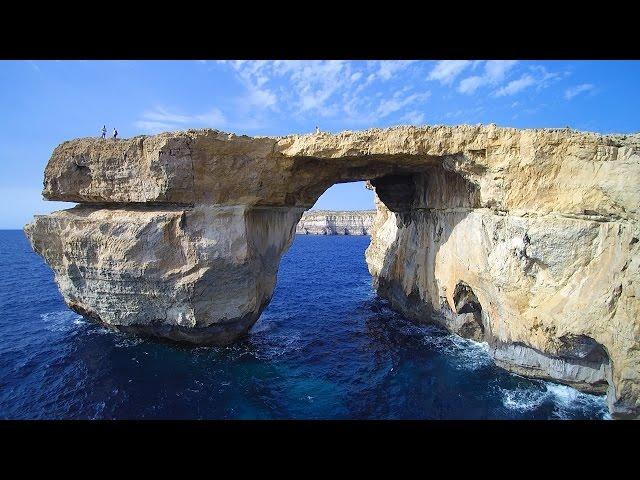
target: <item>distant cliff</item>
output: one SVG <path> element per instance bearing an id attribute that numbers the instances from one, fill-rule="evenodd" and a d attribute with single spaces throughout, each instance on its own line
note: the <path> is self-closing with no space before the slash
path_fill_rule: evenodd
<path id="1" fill-rule="evenodd" d="M 375 210 L 365 211 L 323 211 L 317 210 L 305 212 L 297 225 L 296 232 L 298 234 L 333 235 L 369 235 L 370 231 L 375 215 Z"/>

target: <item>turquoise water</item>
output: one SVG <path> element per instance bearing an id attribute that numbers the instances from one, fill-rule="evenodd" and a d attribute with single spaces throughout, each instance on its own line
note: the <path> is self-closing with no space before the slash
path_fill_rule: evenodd
<path id="1" fill-rule="evenodd" d="M 464 340 L 431 326 L 417 326 L 389 309 L 387 303 L 376 296 L 363 258 L 369 237 L 331 236 L 298 236 L 283 258 L 272 302 L 246 338 L 231 347 L 186 347 L 113 332 L 86 320 L 66 308 L 54 283 L 52 272 L 31 249 L 22 231 L 0 231 L 0 418 L 95 419 L 132 419 L 143 418 L 194 419 L 585 419 L 608 418 L 604 397 L 587 395 L 565 386 L 518 377 L 494 366 L 485 345 Z"/>

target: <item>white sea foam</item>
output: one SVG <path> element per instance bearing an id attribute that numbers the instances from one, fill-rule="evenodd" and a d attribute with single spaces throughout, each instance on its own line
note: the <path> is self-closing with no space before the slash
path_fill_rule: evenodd
<path id="1" fill-rule="evenodd" d="M 116 333 L 115 342 L 115 348 L 126 348 L 136 346 L 144 342 L 144 339 L 140 337 L 129 336 L 121 333 Z M 113 333 L 115 332 L 110 332 Z"/>
<path id="2" fill-rule="evenodd" d="M 41 319 L 45 322 L 45 328 L 50 331 L 57 332 L 64 332 L 72 330 L 77 326 L 83 324 L 84 322 L 81 316 L 69 310 L 62 310 L 60 311 L 48 312 L 40 315 Z"/>
<path id="3" fill-rule="evenodd" d="M 87 334 L 92 335 L 92 334 L 101 335 L 110 335 L 114 333 L 114 331 L 108 328 L 101 326 L 96 327 L 98 328 L 91 329 L 91 330 L 87 332 Z"/>
<path id="4" fill-rule="evenodd" d="M 553 417 L 563 419 L 572 418 L 596 411 L 601 418 L 610 419 L 604 396 L 593 395 L 581 392 L 571 387 L 551 382 L 543 382 L 544 388 L 540 389 L 533 385 L 528 388 L 521 388 L 511 389 L 499 388 L 503 404 L 508 409 L 520 412 L 534 411 L 547 402 L 553 403 Z M 449 357 L 455 369 L 474 371 L 493 364 L 494 361 L 490 353 L 490 346 L 485 342 L 477 342 L 454 335 L 427 334 L 423 339 L 424 343 Z"/>
<path id="5" fill-rule="evenodd" d="M 491 365 L 493 362 L 487 342 L 477 342 L 454 335 L 426 335 L 423 339 L 423 343 L 431 347 L 436 349 L 450 358 L 455 368 L 460 369 L 473 371 Z"/>
<path id="6" fill-rule="evenodd" d="M 537 409 L 549 397 L 549 393 L 545 390 L 539 390 L 531 388 L 525 389 L 518 388 L 513 390 L 505 389 L 501 389 L 503 404 L 507 409 L 523 412 Z"/>
<path id="7" fill-rule="evenodd" d="M 452 337 L 452 341 L 456 347 L 456 351 L 454 353 L 456 361 L 457 359 L 456 367 L 460 369 L 471 370 L 477 370 L 492 364 L 493 360 L 490 354 L 490 350 L 489 345 L 485 342 L 477 342 L 459 337 Z"/>
<path id="8" fill-rule="evenodd" d="M 602 418 L 607 419 L 611 418 L 607 409 L 605 397 L 601 396 L 584 393 L 568 386 L 547 382 L 546 385 L 547 390 L 552 397 L 557 406 L 555 414 L 558 418 L 570 418 L 570 413 L 586 412 L 595 410 L 599 411 Z"/>
<path id="9" fill-rule="evenodd" d="M 504 406 L 509 409 L 521 412 L 536 410 L 545 402 L 552 402 L 554 407 L 553 416 L 560 419 L 573 418 L 575 414 L 582 414 L 596 410 L 599 414 L 600 418 L 607 419 L 611 418 L 608 413 L 604 396 L 593 395 L 581 392 L 571 387 L 550 382 L 544 382 L 544 390 L 530 388 L 500 389 Z"/>

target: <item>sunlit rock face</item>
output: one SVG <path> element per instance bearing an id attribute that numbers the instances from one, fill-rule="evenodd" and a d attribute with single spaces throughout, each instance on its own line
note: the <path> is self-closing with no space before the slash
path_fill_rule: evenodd
<path id="1" fill-rule="evenodd" d="M 174 340 L 205 344 L 228 344 L 248 330 L 268 304 L 275 285 L 280 255 L 291 243 L 293 229 L 303 210 L 294 208 L 248 209 L 243 206 L 149 207 L 118 207 L 107 208 L 83 205 L 37 218 L 25 228 L 35 250 L 45 258 L 54 271 L 57 283 L 69 307 L 77 312 L 124 330 L 151 334 Z"/>
<path id="2" fill-rule="evenodd" d="M 369 235 L 372 227 L 376 212 L 372 211 L 328 211 L 315 210 L 304 212 L 296 228 L 296 234 L 311 235 Z"/>
<path id="3" fill-rule="evenodd" d="M 463 336 L 489 343 L 497 363 L 520 374 L 557 380 L 587 391 L 607 392 L 612 413 L 623 418 L 640 414 L 640 305 L 638 287 L 639 274 L 640 136 L 608 136 L 564 130 L 517 130 L 492 126 L 410 127 L 300 136 L 251 138 L 210 130 L 197 130 L 121 140 L 79 139 L 64 143 L 55 150 L 46 168 L 43 194 L 47 199 L 80 202 L 76 208 L 38 217 L 24 228 L 33 246 L 49 263 L 68 306 L 113 327 L 189 342 L 229 344 L 249 329 L 271 299 L 281 255 L 289 246 L 301 216 L 329 186 L 339 182 L 367 180 L 376 193 L 376 212 L 366 257 L 377 291 L 407 316 L 419 322 L 436 322 Z"/>

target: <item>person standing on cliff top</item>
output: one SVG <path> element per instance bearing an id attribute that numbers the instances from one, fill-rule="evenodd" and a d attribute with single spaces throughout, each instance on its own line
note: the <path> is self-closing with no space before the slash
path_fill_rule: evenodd
<path id="1" fill-rule="evenodd" d="M 106 131 L 107 133 L 106 125 L 103 125 L 101 132 L 102 132 L 102 139 L 106 139 Z"/>
<path id="2" fill-rule="evenodd" d="M 117 128 L 114 128 L 113 133 L 113 139 L 116 140 L 117 140 L 117 137 L 118 133 L 116 129 Z"/>
<path id="3" fill-rule="evenodd" d="M 319 127 L 318 126 L 314 127 L 316 128 L 315 133 L 318 134 L 320 133 Z"/>

